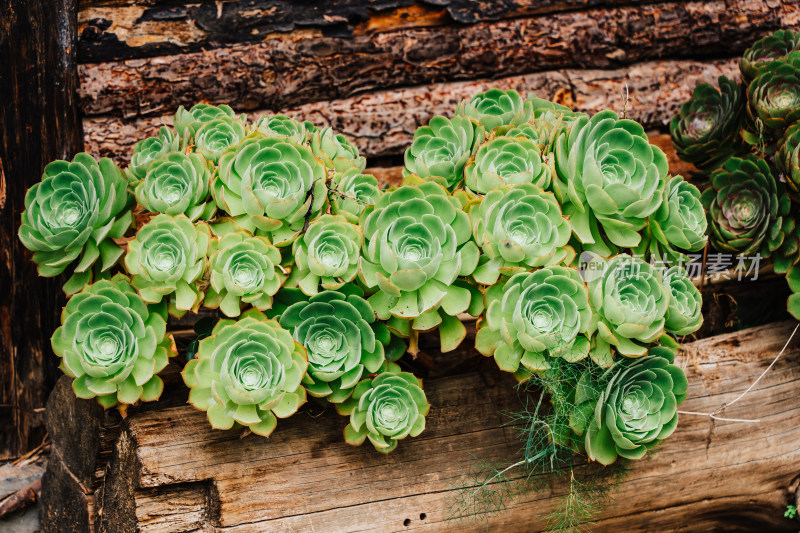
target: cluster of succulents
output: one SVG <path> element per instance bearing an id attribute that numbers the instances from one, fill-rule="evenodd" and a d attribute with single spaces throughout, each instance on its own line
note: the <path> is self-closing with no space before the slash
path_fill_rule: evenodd
<path id="1" fill-rule="evenodd" d="M 576 404 L 577 413 L 599 413 L 573 429 L 576 449 L 601 462 L 639 456 L 675 428 L 675 406 L 686 394 L 685 378 L 659 347 L 675 344 L 671 337 L 693 333 L 702 323 L 700 295 L 681 266 L 660 270 L 649 260 L 678 259 L 705 246 L 707 228 L 699 191 L 680 176 L 668 177 L 666 156 L 649 142 L 641 126 L 608 110 L 589 117 L 554 103 L 494 88 L 459 104 L 453 117 L 438 116 L 417 131 L 406 153 L 402 182 L 386 189 L 364 170 L 366 161 L 343 135 L 281 115 L 265 116 L 253 122 L 224 105 L 201 104 L 176 112 L 173 124 L 135 146 L 131 162 L 124 171 L 106 158 L 98 162 L 86 154 L 48 165 L 42 182 L 29 191 L 20 236 L 44 275 L 56 276 L 71 266 L 74 274 L 65 287 L 72 295 L 52 344 L 79 397 L 95 397 L 106 407 L 157 399 L 164 386 L 157 374 L 177 352 L 166 325 L 169 316 L 206 313 L 182 372 L 192 406 L 204 411 L 214 429 L 246 428 L 265 437 L 310 399 L 350 417 L 343 436 L 353 446 L 368 440 L 379 452 L 391 452 L 400 440 L 422 433 L 430 404 L 404 353 L 418 354 L 420 332 L 437 331 L 442 352 L 456 349 L 466 337 L 465 317 L 477 318 L 476 348 L 523 382 L 562 363 L 601 370 L 603 386 Z M 751 233 L 769 246 L 777 237 L 767 222 Z M 719 177 L 734 187 L 742 180 Z"/>
<path id="2" fill-rule="evenodd" d="M 800 259 L 800 134 L 800 32 L 786 29 L 778 31 L 758 41 L 745 51 L 739 63 L 741 80 L 719 78 L 719 89 L 709 84 L 698 85 L 689 101 L 684 103 L 670 125 L 673 143 L 680 157 L 698 168 L 698 179 L 705 179 L 708 186 L 700 198 L 707 215 L 710 245 L 719 252 L 740 257 L 739 265 L 750 269 L 755 261 L 770 260 L 777 274 L 786 274 L 793 289 Z M 793 298 L 789 300 L 789 311 L 800 319 L 800 300 Z"/>

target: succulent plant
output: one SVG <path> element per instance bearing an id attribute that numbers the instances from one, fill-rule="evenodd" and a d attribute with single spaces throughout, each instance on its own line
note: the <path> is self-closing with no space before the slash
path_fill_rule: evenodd
<path id="1" fill-rule="evenodd" d="M 761 69 L 758 75 L 748 86 L 748 128 L 741 133 L 747 143 L 760 147 L 762 152 L 772 152 L 773 139 L 777 140 L 790 125 L 800 119 L 800 51 L 790 53 L 786 58 L 771 62 Z"/>
<path id="2" fill-rule="evenodd" d="M 604 364 L 610 361 L 610 345 L 623 356 L 640 357 L 647 353 L 648 345 L 656 342 L 665 332 L 665 322 L 670 300 L 670 291 L 665 285 L 661 273 L 649 263 L 626 254 L 620 254 L 607 261 L 595 256 L 589 263 L 585 275 L 589 290 L 591 304 L 598 317 L 596 346 L 592 357 Z"/>
<path id="3" fill-rule="evenodd" d="M 285 137 L 298 144 L 305 144 L 309 139 L 309 133 L 306 128 L 305 124 L 281 114 L 269 116 L 262 116 L 256 123 L 254 129 L 269 137 Z"/>
<path id="4" fill-rule="evenodd" d="M 430 407 L 422 387 L 422 381 L 412 374 L 400 371 L 398 365 L 390 364 L 387 370 L 375 377 L 363 380 L 357 384 L 350 399 L 335 406 L 340 415 L 350 415 L 350 421 L 343 431 L 347 443 L 358 447 L 368 438 L 378 452 L 389 453 L 397 447 L 398 441 L 410 436 L 416 437 L 425 429 L 425 419 Z"/>
<path id="5" fill-rule="evenodd" d="M 520 184 L 511 186 L 500 186 L 490 191 L 484 198 L 473 201 L 467 207 L 475 240 L 483 253 L 473 274 L 474 281 L 487 285 L 495 284 L 501 275 L 508 276 L 537 267 L 553 265 L 558 263 L 571 264 L 576 252 L 568 245 L 572 232 L 569 222 L 562 216 L 561 209 L 554 195 L 531 184 Z"/>
<path id="6" fill-rule="evenodd" d="M 225 152 L 220 159 L 217 177 L 213 184 L 212 193 L 218 207 L 236 219 L 237 223 L 249 230 L 267 236 L 274 245 L 280 247 L 290 245 L 303 229 L 307 220 L 312 220 L 318 216 L 326 205 L 326 172 L 322 163 L 316 159 L 309 148 L 279 137 L 266 137 L 261 134 L 254 134 L 232 149 Z"/>
<path id="7" fill-rule="evenodd" d="M 789 127 L 784 134 L 779 144 L 775 159 L 776 165 L 785 178 L 789 190 L 796 202 L 800 203 L 800 121 Z"/>
<path id="8" fill-rule="evenodd" d="M 67 294 L 74 294 L 92 279 L 91 267 L 99 260 L 100 266 L 97 270 L 107 271 L 116 263 L 124 251 L 112 241 L 122 237 L 133 222 L 130 208 L 133 200 L 127 189 L 127 183 L 120 170 L 110 159 L 104 158 L 98 162 L 87 153 L 78 153 L 72 161 L 55 161 L 45 167 L 41 182 L 32 186 L 26 193 L 19 232 L 19 237 L 24 246 L 34 252 L 33 259 L 41 276 L 50 277 L 60 275 L 71 263 L 79 259 L 74 274 L 63 288 Z"/>
<path id="9" fill-rule="evenodd" d="M 357 274 L 361 247 L 363 240 L 361 227 L 351 223 L 343 216 L 325 214 L 309 224 L 307 231 L 293 243 L 293 253 L 295 264 L 287 283 L 287 287 L 298 287 L 307 295 L 318 294 L 320 286 L 324 289 L 337 289 L 354 280 Z"/>
<path id="10" fill-rule="evenodd" d="M 470 99 L 459 103 L 456 109 L 456 116 L 472 118 L 478 122 L 488 131 L 501 126 L 515 126 L 527 122 L 532 114 L 532 107 L 530 102 L 524 100 L 516 90 L 503 90 L 495 88 L 477 94 Z"/>
<path id="11" fill-rule="evenodd" d="M 221 154 L 229 147 L 234 146 L 244 139 L 247 133 L 244 121 L 236 118 L 224 116 L 205 123 L 195 132 L 195 150 L 201 154 L 207 159 L 215 163 L 219 162 Z"/>
<path id="12" fill-rule="evenodd" d="M 681 266 L 672 266 L 663 272 L 663 281 L 670 294 L 669 303 L 666 315 L 665 328 L 667 332 L 676 335 L 688 335 L 698 330 L 703 323 L 702 308 L 702 296 L 689 278 L 686 270 Z"/>
<path id="13" fill-rule="evenodd" d="M 615 462 L 618 457 L 630 459 L 641 459 L 648 450 L 670 435 L 675 430 L 678 420 L 677 406 L 686 398 L 688 387 L 688 382 L 683 370 L 661 355 L 665 350 L 654 349 L 652 354 L 638 359 L 624 359 L 616 363 L 603 374 L 597 387 L 580 382 L 576 392 L 576 407 L 570 415 L 570 425 L 577 434 L 584 437 L 585 449 L 589 458 L 605 465 Z"/>
<path id="14" fill-rule="evenodd" d="M 745 82 L 748 84 L 759 74 L 763 67 L 775 60 L 784 58 L 792 52 L 800 49 L 800 32 L 789 30 L 779 30 L 772 34 L 767 36 L 758 41 L 745 51 L 740 61 L 739 66 Z"/>
<path id="15" fill-rule="evenodd" d="M 173 120 L 175 129 L 180 137 L 185 141 L 192 140 L 195 134 L 204 124 L 216 119 L 226 117 L 235 118 L 235 113 L 231 107 L 223 104 L 218 106 L 214 106 L 209 104 L 200 103 L 187 110 L 182 106 L 180 106 L 174 116 Z"/>
<path id="16" fill-rule="evenodd" d="M 174 345 L 171 336 L 166 334 L 166 307 L 147 305 L 130 284 L 126 276 L 118 274 L 108 280 L 101 280 L 87 286 L 69 300 L 62 314 L 62 324 L 52 336 L 52 348 L 61 359 L 61 369 L 73 379 L 72 388 L 79 398 L 96 398 L 101 405 L 107 408 L 115 405 L 158 400 L 165 386 L 157 374 L 167 365 L 169 357 L 174 355 Z"/>
<path id="17" fill-rule="evenodd" d="M 465 169 L 466 187 L 475 193 L 484 194 L 501 185 L 531 183 L 544 190 L 549 187 L 552 177 L 552 170 L 542 158 L 539 148 L 534 142 L 524 138 L 497 137 L 478 148 L 473 161 L 467 164 Z"/>
<path id="18" fill-rule="evenodd" d="M 587 250 L 608 256 L 608 246 L 592 227 L 598 222 L 611 244 L 622 247 L 635 247 L 641 242 L 640 230 L 646 225 L 647 218 L 657 210 L 661 203 L 668 169 L 667 159 L 660 149 L 650 144 L 642 126 L 631 120 L 619 119 L 614 111 L 602 111 L 591 117 L 580 117 L 567 133 L 562 133 L 556 142 L 555 163 L 558 178 L 557 195 L 566 204 L 561 207 L 569 218 L 575 234 Z"/>
<path id="19" fill-rule="evenodd" d="M 165 126 L 161 126 L 157 135 L 140 141 L 135 144 L 131 158 L 130 164 L 126 170 L 125 175 L 132 187 L 136 187 L 141 180 L 145 178 L 146 173 L 150 165 L 153 161 L 162 157 L 171 152 L 175 152 L 180 150 L 182 146 L 181 139 L 173 130 Z"/>
<path id="20" fill-rule="evenodd" d="M 323 398 L 332 403 L 340 403 L 349 398 L 357 384 L 368 374 L 378 373 L 385 365 L 386 359 L 397 359 L 405 350 L 402 341 L 392 336 L 384 323 L 377 321 L 374 312 L 358 288 L 351 285 L 343 288 L 344 292 L 327 290 L 293 304 L 280 314 L 280 324 L 292 333 L 293 337 L 307 349 L 309 365 L 303 384 L 308 393 L 317 398 Z"/>
<path id="21" fill-rule="evenodd" d="M 589 336 L 592 332 L 592 312 L 586 287 L 577 270 L 561 266 L 550 266 L 533 271 L 515 274 L 504 283 L 494 285 L 486 291 L 486 302 L 487 308 L 485 321 L 480 324 L 476 338 L 476 349 L 486 356 L 493 356 L 500 370 L 514 373 L 518 379 L 525 379 L 532 372 L 550 368 L 549 359 L 559 357 L 573 363 L 588 356 L 590 349 Z"/>
<path id="22" fill-rule="evenodd" d="M 236 423 L 246 427 L 252 432 L 266 437 L 270 435 L 277 425 L 277 419 L 291 416 L 306 400 L 306 393 L 301 383 L 308 365 L 305 349 L 275 320 L 269 320 L 258 309 L 250 309 L 242 314 L 238 321 L 228 319 L 220 320 L 214 328 L 211 335 L 200 341 L 197 358 L 188 361 L 182 373 L 184 381 L 190 389 L 189 403 L 198 409 L 205 411 L 212 427 L 216 429 L 231 429 Z"/>
<path id="23" fill-rule="evenodd" d="M 464 167 L 477 146 L 483 141 L 484 133 L 483 127 L 468 118 L 458 116 L 451 119 L 441 116 L 434 116 L 427 125 L 417 129 L 412 143 L 405 153 L 405 167 L 403 171 L 405 176 L 413 174 L 423 178 L 440 179 L 440 183 L 452 191 L 464 180 Z"/>
<path id="24" fill-rule="evenodd" d="M 789 313 L 797 319 L 800 320 L 800 267 L 796 264 L 790 268 L 786 274 L 786 279 L 790 289 L 792 292 L 788 299 L 787 306 Z"/>
<path id="25" fill-rule="evenodd" d="M 457 277 L 471 275 L 477 263 L 479 254 L 477 247 L 472 241 L 468 215 L 462 210 L 460 202 L 439 184 L 409 177 L 403 186 L 385 193 L 374 208 L 369 208 L 361 222 L 365 237 L 358 275 L 366 287 L 380 289 L 369 300 L 379 319 L 386 320 L 393 316 L 414 322 L 410 325 L 414 330 L 423 331 L 434 328 L 441 323 L 440 332 L 443 346 L 457 345 L 463 337 L 463 326 L 454 316 L 468 309 L 472 301 L 472 293 L 466 288 L 454 283 Z M 440 307 L 445 312 L 443 317 L 438 311 Z"/>
<path id="26" fill-rule="evenodd" d="M 240 316 L 242 304 L 249 304 L 262 311 L 272 307 L 272 297 L 283 284 L 285 277 L 280 266 L 281 255 L 278 249 L 272 245 L 266 237 L 253 236 L 248 232 L 233 225 L 217 224 L 213 225 L 213 230 L 220 238 L 211 240 L 208 251 L 210 279 L 204 303 L 205 307 L 218 308 L 227 316 L 232 317 Z"/>
<path id="27" fill-rule="evenodd" d="M 342 173 L 335 173 L 331 180 L 329 195 L 332 214 L 345 216 L 352 224 L 357 224 L 363 212 L 368 206 L 376 204 L 382 195 L 377 179 L 371 175 L 363 174 L 356 168 L 352 168 Z"/>
<path id="28" fill-rule="evenodd" d="M 132 277 L 132 284 L 147 303 L 160 303 L 165 296 L 174 295 L 170 300 L 170 312 L 178 317 L 189 310 L 197 311 L 203 299 L 203 293 L 197 286 L 205 271 L 210 232 L 208 225 L 204 223 L 194 224 L 184 215 L 174 216 L 159 214 L 139 229 L 134 239 L 129 242 L 124 264 Z"/>
<path id="29" fill-rule="evenodd" d="M 313 154 L 323 162 L 326 168 L 339 172 L 344 172 L 354 168 L 363 171 L 366 165 L 366 159 L 358 154 L 358 150 L 341 134 L 336 134 L 330 127 L 317 129 L 310 134 L 310 143 Z"/>
<path id="30" fill-rule="evenodd" d="M 188 154 L 179 152 L 171 152 L 151 163 L 144 178 L 135 188 L 137 202 L 147 211 L 171 215 L 184 214 L 192 221 L 199 219 L 208 220 L 215 214 L 216 206 L 210 197 L 210 183 L 213 170 L 213 165 L 201 155 L 197 153 Z"/>
<path id="31" fill-rule="evenodd" d="M 745 92 L 740 84 L 721 75 L 719 79 L 719 89 L 709 84 L 701 84 L 695 87 L 692 97 L 682 105 L 678 113 L 670 122 L 670 132 L 673 144 L 680 158 L 695 165 L 701 171 L 711 171 L 722 165 L 729 157 L 746 153 L 739 133 L 746 106 Z"/>

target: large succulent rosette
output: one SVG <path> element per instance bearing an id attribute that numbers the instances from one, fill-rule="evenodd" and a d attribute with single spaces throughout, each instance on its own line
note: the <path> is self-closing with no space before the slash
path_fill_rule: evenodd
<path id="1" fill-rule="evenodd" d="M 354 168 L 363 171 L 366 165 L 366 160 L 363 156 L 359 156 L 357 148 L 350 143 L 344 135 L 335 133 L 330 127 L 316 129 L 316 130 L 310 133 L 310 145 L 314 155 L 322 161 L 326 168 L 339 172 L 344 172 Z"/>
<path id="2" fill-rule="evenodd" d="M 500 370 L 511 372 L 520 380 L 529 377 L 531 372 L 550 369 L 550 359 L 560 357 L 569 362 L 575 362 L 586 358 L 590 351 L 590 337 L 593 324 L 587 289 L 577 270 L 561 266 L 554 266 L 513 275 L 507 282 L 494 285 L 486 291 L 486 318 L 480 323 L 476 339 L 476 349 L 486 356 L 493 356 Z"/>
<path id="3" fill-rule="evenodd" d="M 280 247 L 290 245 L 303 229 L 307 220 L 313 220 L 323 211 L 327 203 L 326 172 L 322 163 L 316 159 L 309 148 L 280 137 L 267 137 L 260 134 L 253 134 L 233 149 L 227 150 L 220 159 L 218 173 L 212 188 L 213 196 L 219 208 L 235 218 L 238 224 L 268 237 L 273 244 Z"/>
<path id="4" fill-rule="evenodd" d="M 184 214 L 192 221 L 199 219 L 208 220 L 215 214 L 216 206 L 210 197 L 210 183 L 214 165 L 198 153 L 171 152 L 151 163 L 143 179 L 136 187 L 135 191 L 137 202 L 147 211 L 171 215 Z"/>
<path id="5" fill-rule="evenodd" d="M 124 264 L 132 277 L 132 283 L 147 303 L 160 303 L 164 297 L 171 296 L 169 304 L 171 313 L 179 316 L 190 310 L 197 311 L 203 299 L 204 293 L 198 286 L 205 271 L 210 237 L 210 229 L 206 223 L 194 224 L 184 215 L 172 216 L 160 213 L 139 229 L 136 237 L 129 242 Z"/>
<path id="6" fill-rule="evenodd" d="M 567 133 L 563 133 L 557 140 L 555 154 L 558 196 L 565 203 L 562 207 L 569 218 L 575 234 L 586 249 L 608 257 L 613 249 L 605 241 L 620 247 L 635 247 L 641 240 L 640 230 L 646 225 L 647 218 L 657 210 L 662 201 L 668 166 L 666 157 L 660 149 L 650 144 L 642 126 L 633 121 L 619 118 L 614 111 L 603 111 L 590 118 L 580 117 Z M 598 232 L 598 226 L 603 230 L 604 236 Z"/>
<path id="7" fill-rule="evenodd" d="M 335 403 L 340 403 L 349 398 L 358 382 L 367 375 L 378 373 L 385 365 L 386 359 L 396 359 L 406 350 L 401 340 L 392 336 L 384 323 L 376 320 L 375 313 L 358 289 L 349 285 L 340 291 L 324 291 L 307 299 L 303 298 L 291 305 L 280 314 L 280 324 L 291 332 L 294 338 L 307 349 L 309 366 L 302 383 L 310 395 Z"/>
<path id="8" fill-rule="evenodd" d="M 571 264 L 576 252 L 568 245 L 572 232 L 569 222 L 562 216 L 561 209 L 554 195 L 531 184 L 521 184 L 512 186 L 501 186 L 494 189 L 482 199 L 473 200 L 467 207 L 475 240 L 483 253 L 473 274 L 474 281 L 487 285 L 495 284 L 501 275 L 508 276 L 537 267 L 553 265 L 558 263 Z"/>
<path id="9" fill-rule="evenodd" d="M 549 187 L 552 179 L 552 169 L 543 159 L 539 148 L 534 142 L 524 138 L 498 137 L 485 143 L 478 148 L 474 158 L 465 168 L 466 187 L 477 194 L 484 194 L 501 185 L 529 183 L 545 189 Z"/>
<path id="10" fill-rule="evenodd" d="M 164 384 L 156 374 L 167 365 L 169 357 L 174 355 L 174 345 L 171 336 L 166 334 L 166 310 L 164 306 L 147 305 L 130 284 L 126 276 L 118 274 L 109 280 L 102 280 L 88 286 L 69 300 L 62 314 L 62 324 L 52 336 L 52 348 L 61 359 L 61 369 L 73 379 L 72 388 L 79 398 L 96 398 L 101 405 L 107 408 L 119 404 L 132 404 L 138 401 L 155 401 L 161 396 Z"/>
<path id="11" fill-rule="evenodd" d="M 781 136 L 788 126 L 800 119 L 800 51 L 794 51 L 784 58 L 771 62 L 761 69 L 748 88 L 748 119 L 747 128 L 742 134 L 746 142 L 758 147 L 764 152 L 771 152 L 775 141 Z"/>
<path id="12" fill-rule="evenodd" d="M 186 142 L 192 140 L 195 134 L 203 125 L 216 119 L 226 117 L 235 118 L 235 113 L 231 107 L 224 104 L 217 106 L 202 103 L 194 105 L 189 111 L 180 105 L 174 116 L 173 121 L 175 129 L 180 137 Z"/>
<path id="13" fill-rule="evenodd" d="M 261 117 L 256 123 L 254 129 L 268 137 L 284 137 L 298 144 L 304 144 L 308 142 L 309 138 L 309 133 L 306 128 L 305 124 L 284 115 L 279 114 L 275 115 Z"/>
<path id="14" fill-rule="evenodd" d="M 152 162 L 172 152 L 176 152 L 180 150 L 182 145 L 180 137 L 171 129 L 165 126 L 161 126 L 157 135 L 140 141 L 135 144 L 132 156 L 125 174 L 132 187 L 134 187 L 144 178 L 149 167 Z"/>
<path id="15" fill-rule="evenodd" d="M 361 173 L 356 167 L 344 172 L 334 174 L 331 180 L 329 195 L 332 214 L 345 216 L 352 224 L 357 224 L 362 214 L 367 207 L 377 203 L 382 193 L 377 180 L 374 176 Z"/>
<path id="16" fill-rule="evenodd" d="M 425 429 L 425 419 L 430 407 L 422 387 L 422 381 L 411 373 L 401 372 L 397 365 L 390 364 L 387 370 L 373 378 L 363 380 L 356 386 L 351 398 L 335 407 L 340 414 L 350 416 L 350 421 L 343 432 L 347 443 L 358 447 L 368 438 L 378 452 L 389 453 L 397 447 L 398 441 L 410 436 L 416 437 Z"/>
<path id="17" fill-rule="evenodd" d="M 677 265 L 666 269 L 663 273 L 663 281 L 670 294 L 669 303 L 666 314 L 665 327 L 666 331 L 674 335 L 688 335 L 698 330 L 703 323 L 702 308 L 702 297 L 699 291 L 688 276 L 687 271 L 681 266 Z"/>
<path id="18" fill-rule="evenodd" d="M 527 122 L 532 114 L 532 107 L 531 102 L 524 100 L 518 92 L 514 90 L 491 89 L 477 94 L 470 99 L 461 101 L 456 108 L 456 116 L 467 117 L 478 122 L 488 131 L 501 126 L 515 126 Z"/>
<path id="19" fill-rule="evenodd" d="M 670 122 L 670 132 L 673 144 L 680 158 L 695 165 L 701 171 L 711 171 L 722 165 L 727 158 L 745 153 L 739 132 L 746 107 L 746 100 L 743 88 L 736 82 L 722 76 L 719 79 L 719 89 L 709 84 L 701 84 L 696 87 L 691 98 L 682 105 L 678 113 Z"/>
<path id="20" fill-rule="evenodd" d="M 351 223 L 343 216 L 329 215 L 322 215 L 309 225 L 306 232 L 293 243 L 294 266 L 287 283 L 287 287 L 299 287 L 307 296 L 319 293 L 320 286 L 324 289 L 337 289 L 356 278 L 363 237 L 361 227 Z"/>
<path id="21" fill-rule="evenodd" d="M 411 146 L 406 150 L 404 158 L 405 163 L 404 176 L 413 174 L 426 179 L 436 179 L 451 191 L 463 181 L 465 165 L 477 146 L 483 141 L 484 131 L 483 127 L 467 117 L 455 117 L 451 119 L 441 116 L 434 116 L 428 125 L 417 129 Z"/>
<path id="22" fill-rule="evenodd" d="M 41 181 L 30 188 L 25 195 L 25 209 L 22 214 L 19 237 L 24 246 L 34 252 L 33 259 L 41 276 L 50 277 L 61 274 L 71 263 L 78 260 L 74 274 L 63 288 L 68 295 L 78 291 L 92 278 L 92 267 L 99 263 L 97 270 L 107 271 L 116 264 L 124 251 L 112 240 L 122 238 L 132 223 L 131 207 L 132 197 L 127 191 L 127 183 L 120 170 L 110 159 L 104 158 L 98 162 L 87 153 L 78 153 L 72 161 L 55 161 L 46 166 Z"/>
<path id="23" fill-rule="evenodd" d="M 308 365 L 305 351 L 276 320 L 269 320 L 258 310 L 252 309 L 243 313 L 238 321 L 226 319 L 219 321 L 209 336 L 200 341 L 197 357 L 189 361 L 182 372 L 183 380 L 190 389 L 189 403 L 198 409 L 206 411 L 209 422 L 216 429 L 232 429 L 236 424 L 247 427 L 251 432 L 268 437 L 277 426 L 277 418 L 291 417 L 306 400 L 306 393 L 301 383 Z"/>
<path id="24" fill-rule="evenodd" d="M 767 36 L 758 41 L 745 51 L 739 63 L 740 70 L 746 84 L 750 83 L 761 71 L 767 65 L 776 60 L 784 58 L 794 51 L 800 50 L 800 33 L 792 30 L 779 30 L 772 34 Z"/>
<path id="25" fill-rule="evenodd" d="M 586 453 L 590 459 L 605 465 L 612 464 L 619 457 L 630 459 L 641 459 L 647 451 L 672 434 L 677 426 L 678 418 L 677 406 L 687 397 L 688 381 L 682 369 L 673 364 L 669 351 L 657 347 L 652 349 L 650 355 L 637 359 L 624 359 L 617 362 L 596 381 L 589 378 L 589 372 L 585 373 L 576 390 L 575 407 L 570 415 L 570 426 L 579 436 L 583 437 Z"/>

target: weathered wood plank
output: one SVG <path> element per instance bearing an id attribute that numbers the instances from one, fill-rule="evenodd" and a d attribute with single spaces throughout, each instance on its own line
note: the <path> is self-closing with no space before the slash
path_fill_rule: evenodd
<path id="1" fill-rule="evenodd" d="M 405 150 L 418 126 L 425 124 L 436 114 L 451 115 L 460 100 L 492 87 L 513 88 L 524 94 L 532 91 L 541 97 L 563 102 L 581 111 L 592 113 L 608 108 L 622 111 L 626 86 L 629 94 L 627 116 L 644 124 L 646 128 L 663 129 L 682 102 L 687 100 L 696 84 L 703 82 L 715 83 L 719 75 L 735 76 L 738 69 L 737 60 L 731 59 L 711 61 L 663 61 L 647 62 L 616 70 L 573 70 L 551 71 L 500 79 L 436 84 L 370 93 L 340 100 L 311 103 L 279 111 L 301 119 L 332 127 L 348 136 L 366 157 L 398 154 Z M 85 138 L 88 150 L 93 154 L 112 157 L 119 161 L 127 161 L 134 143 L 156 132 L 160 125 L 171 123 L 171 115 L 127 120 L 113 116 L 91 117 L 84 119 Z M 251 115 L 256 118 L 268 112 L 261 110 Z"/>
<path id="2" fill-rule="evenodd" d="M 86 115 L 150 116 L 172 112 L 180 105 L 191 105 L 199 100 L 234 104 L 239 111 L 287 108 L 314 101 L 341 98 L 369 90 L 488 77 L 495 78 L 563 68 L 614 68 L 651 59 L 730 56 L 740 52 L 757 38 L 780 27 L 800 27 L 800 1 L 780 0 L 768 3 L 758 0 L 713 0 L 595 9 L 464 26 L 425 27 L 341 37 L 324 35 L 319 29 L 302 29 L 286 34 L 272 34 L 258 43 L 169 56 L 81 65 L 81 107 Z M 157 33 L 181 40 L 180 32 Z"/>

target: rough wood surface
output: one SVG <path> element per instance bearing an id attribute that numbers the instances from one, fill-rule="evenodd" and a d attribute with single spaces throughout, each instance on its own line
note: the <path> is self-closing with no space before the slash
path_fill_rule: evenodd
<path id="1" fill-rule="evenodd" d="M 0 461 L 20 455 L 40 444 L 44 435 L 44 416 L 35 410 L 43 407 L 57 376 L 56 364 L 50 346 L 49 335 L 57 326 L 63 297 L 59 280 L 38 278 L 35 265 L 17 237 L 26 188 L 40 180 L 44 166 L 52 160 L 71 157 L 82 148 L 81 122 L 77 110 L 77 83 L 75 54 L 76 3 L 72 0 L 0 0 L 0 147 L 0 251 L 0 323 Z"/>
<path id="2" fill-rule="evenodd" d="M 782 27 L 800 27 L 800 2 L 793 0 L 766 2 L 759 0 L 672 2 L 632 7 L 605 8 L 471 25 L 417 28 L 350 36 L 325 36 L 320 30 L 306 29 L 284 34 L 273 34 L 261 42 L 198 52 L 123 61 L 80 65 L 81 107 L 85 115 L 111 114 L 129 117 L 172 113 L 178 106 L 205 100 L 215 103 L 230 103 L 240 111 L 287 108 L 314 101 L 347 97 L 360 92 L 443 81 L 508 76 L 564 68 L 614 68 L 644 60 L 735 55 L 762 35 Z"/>
<path id="3" fill-rule="evenodd" d="M 425 434 L 402 442 L 396 452 L 384 457 L 367 446 L 354 448 L 343 443 L 340 433 L 347 420 L 331 411 L 306 410 L 281 423 L 269 439 L 211 430 L 203 413 L 174 400 L 143 412 L 132 412 L 123 424 L 104 478 L 94 481 L 93 504 L 103 512 L 90 523 L 99 531 L 398 531 L 408 529 L 438 531 L 539 531 L 542 519 L 565 488 L 559 482 L 484 523 L 445 522 L 452 486 L 473 457 L 513 460 L 519 445 L 497 410 L 514 407 L 519 401 L 507 377 L 494 369 L 482 375 L 474 373 L 425 381 L 432 407 Z M 725 412 L 726 417 L 760 418 L 760 424 L 710 423 L 709 418 L 684 415 L 675 434 L 649 459 L 638 461 L 616 494 L 617 502 L 603 512 L 595 531 L 667 531 L 712 529 L 730 531 L 782 530 L 792 526 L 782 517 L 786 502 L 793 501 L 798 475 L 800 428 L 800 343 L 795 341 L 753 391 Z M 682 410 L 708 412 L 736 397 L 769 365 L 795 326 L 784 322 L 705 339 L 687 345 L 679 361 L 687 370 L 691 390 Z M 63 415 L 83 402 L 70 399 L 66 377 L 58 398 Z M 43 504 L 49 508 L 72 505 L 56 493 L 43 494 Z M 46 522 L 45 531 L 77 530 L 63 520 Z M 54 440 L 54 449 L 72 442 L 63 435 Z M 64 480 L 66 473 L 53 470 L 55 481 Z"/>

